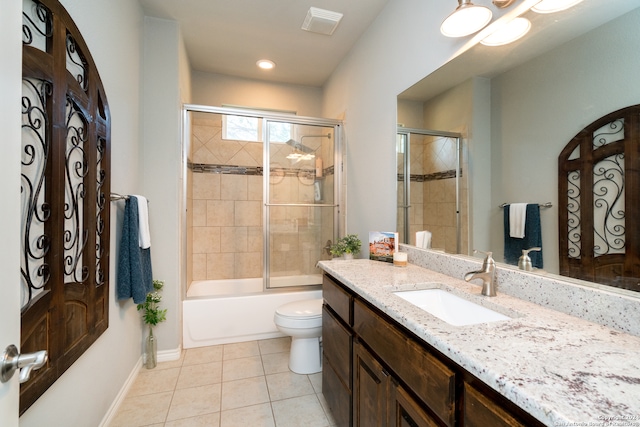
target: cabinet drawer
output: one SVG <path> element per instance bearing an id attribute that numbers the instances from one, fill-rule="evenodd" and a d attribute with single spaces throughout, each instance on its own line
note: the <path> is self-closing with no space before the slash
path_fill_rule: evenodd
<path id="1" fill-rule="evenodd" d="M 323 284 L 322 288 L 324 300 L 339 317 L 347 324 L 351 326 L 352 324 L 352 303 L 353 299 L 351 295 L 329 276 L 325 274 L 323 277 Z"/>
<path id="2" fill-rule="evenodd" d="M 351 389 L 351 373 L 352 339 L 352 334 L 346 329 L 342 325 L 325 306 L 323 306 L 322 323 L 323 347 L 323 352 L 338 375 L 340 379 L 348 389 Z"/>
<path id="3" fill-rule="evenodd" d="M 351 392 L 345 386 L 338 376 L 325 356 L 323 358 L 322 381 L 322 391 L 328 406 L 338 427 L 349 427 L 351 424 Z"/>
<path id="4" fill-rule="evenodd" d="M 465 382 L 464 386 L 463 409 L 464 427 L 483 427 L 487 426 L 498 427 L 524 427 L 526 424 L 521 423 L 503 409 L 495 402 L 469 384 Z"/>
<path id="5" fill-rule="evenodd" d="M 387 365 L 391 367 L 397 377 L 403 381 L 446 425 L 453 426 L 455 422 L 455 373 L 418 343 L 406 333 L 391 325 L 384 319 L 374 312 L 360 301 L 356 300 L 354 304 L 354 331 Z"/>

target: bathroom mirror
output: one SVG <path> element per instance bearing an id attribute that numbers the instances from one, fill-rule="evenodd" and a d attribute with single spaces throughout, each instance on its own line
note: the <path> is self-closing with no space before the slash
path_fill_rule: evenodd
<path id="1" fill-rule="evenodd" d="M 637 82 L 640 17 L 640 0 L 584 0 L 574 8 L 555 14 L 544 15 L 528 12 L 524 15 L 533 23 L 530 33 L 519 41 L 502 47 L 490 47 L 479 44 L 464 52 L 398 96 L 398 122 L 408 126 L 459 132 L 463 135 L 463 150 L 468 154 L 468 167 L 461 175 L 468 174 L 469 232 L 469 246 L 460 251 L 467 255 L 472 248 L 493 251 L 497 261 L 503 259 L 503 203 L 552 203 L 552 208 L 541 208 L 542 237 L 544 252 L 544 266 L 540 274 L 558 274 L 558 156 L 567 143 L 581 130 L 595 120 L 611 112 L 640 102 L 640 86 Z"/>

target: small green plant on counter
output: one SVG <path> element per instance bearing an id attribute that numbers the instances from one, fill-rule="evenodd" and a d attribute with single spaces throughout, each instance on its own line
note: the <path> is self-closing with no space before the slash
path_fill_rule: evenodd
<path id="1" fill-rule="evenodd" d="M 153 280 L 154 291 L 148 293 L 145 302 L 137 305 L 137 310 L 139 311 L 144 310 L 143 317 L 144 323 L 153 326 L 166 320 L 167 309 L 160 309 L 159 305 L 162 298 L 159 293 L 162 289 L 164 285 L 164 282 L 159 280 Z"/>
<path id="2" fill-rule="evenodd" d="M 337 240 L 330 248 L 330 253 L 335 257 L 339 257 L 346 253 L 347 254 L 357 254 L 361 251 L 361 247 L 362 243 L 356 234 L 351 234 Z"/>

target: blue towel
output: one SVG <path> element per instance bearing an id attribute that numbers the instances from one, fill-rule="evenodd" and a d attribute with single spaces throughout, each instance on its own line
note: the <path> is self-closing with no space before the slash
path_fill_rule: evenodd
<path id="1" fill-rule="evenodd" d="M 119 300 L 133 298 L 134 303 L 138 304 L 143 303 L 146 299 L 146 295 L 153 290 L 152 270 L 150 252 L 150 248 L 145 249 L 139 248 L 139 229 L 138 202 L 136 197 L 129 197 L 126 201 L 123 223 L 118 264 L 117 296 Z"/>
<path id="2" fill-rule="evenodd" d="M 538 204 L 527 204 L 526 210 L 525 233 L 524 238 L 516 238 L 510 237 L 509 212 L 510 210 L 508 205 L 504 207 L 504 254 L 505 262 L 513 265 L 517 265 L 519 259 L 522 255 L 522 250 L 526 250 L 536 246 L 542 248 L 540 213 L 540 209 Z M 531 258 L 532 266 L 536 268 L 543 268 L 543 261 L 542 250 L 529 252 L 529 257 Z"/>

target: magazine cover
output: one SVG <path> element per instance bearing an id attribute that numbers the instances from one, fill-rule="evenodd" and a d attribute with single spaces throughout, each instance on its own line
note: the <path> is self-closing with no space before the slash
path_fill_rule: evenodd
<path id="1" fill-rule="evenodd" d="M 393 254 L 398 248 L 398 232 L 369 232 L 369 247 L 370 259 L 373 260 L 382 261 L 392 263 L 393 261 Z"/>

